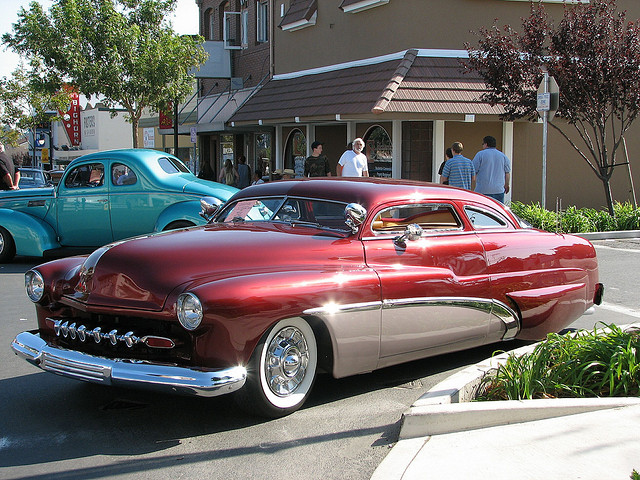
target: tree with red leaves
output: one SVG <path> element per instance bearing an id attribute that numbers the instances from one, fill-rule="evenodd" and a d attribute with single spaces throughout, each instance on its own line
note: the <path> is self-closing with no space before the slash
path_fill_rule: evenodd
<path id="1" fill-rule="evenodd" d="M 484 80 L 488 90 L 483 96 L 483 101 L 504 107 L 503 120 L 527 119 L 536 120 L 537 89 L 545 67 L 556 80 L 560 89 L 559 106 L 556 115 L 565 121 L 555 121 L 548 123 L 563 136 L 603 183 L 608 210 L 613 215 L 613 203 L 610 182 L 622 146 L 625 134 L 640 112 L 640 23 L 626 20 L 626 12 L 618 12 L 615 0 L 593 0 L 588 4 L 565 5 L 563 17 L 556 26 L 549 18 L 541 2 L 531 2 L 530 16 L 522 20 L 522 32 L 518 33 L 510 26 L 480 29 L 478 46 L 465 45 L 470 55 L 465 68 L 478 72 Z M 568 135 L 571 130 L 577 131 L 577 137 Z"/>

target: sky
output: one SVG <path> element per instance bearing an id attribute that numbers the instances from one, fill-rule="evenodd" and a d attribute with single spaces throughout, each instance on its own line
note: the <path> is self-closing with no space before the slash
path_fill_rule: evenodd
<path id="1" fill-rule="evenodd" d="M 199 14 L 196 0 L 177 0 L 177 5 L 170 19 L 175 31 L 180 34 L 198 34 L 198 20 Z M 0 34 L 8 33 L 13 31 L 13 25 L 17 20 L 17 13 L 21 7 L 27 9 L 32 0 L 0 0 L 0 11 L 4 12 L 0 17 Z M 4 45 L 0 43 L 0 77 L 9 77 L 13 71 L 19 65 L 19 56 L 11 51 L 6 49 Z M 36 0 L 43 6 L 46 11 L 48 11 L 53 2 L 50 0 Z"/>

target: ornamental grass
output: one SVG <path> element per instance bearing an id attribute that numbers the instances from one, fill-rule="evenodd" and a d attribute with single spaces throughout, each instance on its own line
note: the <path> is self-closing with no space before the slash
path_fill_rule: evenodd
<path id="1" fill-rule="evenodd" d="M 477 400 L 512 400 L 571 397 L 609 397 L 638 396 L 640 391 L 640 330 L 636 329 L 625 331 L 614 325 L 605 325 L 606 329 L 597 329 L 562 335 L 558 334 L 549 334 L 545 340 L 536 345 L 532 352 L 520 356 L 510 355 L 504 364 L 485 376 L 478 390 Z"/>

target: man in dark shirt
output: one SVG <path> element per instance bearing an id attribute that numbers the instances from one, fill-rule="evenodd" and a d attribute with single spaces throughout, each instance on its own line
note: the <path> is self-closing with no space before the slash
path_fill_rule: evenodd
<path id="1" fill-rule="evenodd" d="M 322 155 L 323 143 L 316 141 L 311 144 L 312 154 L 305 160 L 304 177 L 318 177 L 331 176 L 331 172 L 328 160 L 325 155 Z"/>
<path id="2" fill-rule="evenodd" d="M 20 176 L 19 169 L 16 168 L 11 158 L 6 154 L 4 145 L 0 143 L 0 189 L 7 190 L 17 190 L 18 188 Z"/>

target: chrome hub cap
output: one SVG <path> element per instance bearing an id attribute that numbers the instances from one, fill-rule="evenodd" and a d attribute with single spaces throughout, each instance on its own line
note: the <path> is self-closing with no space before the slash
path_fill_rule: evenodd
<path id="1" fill-rule="evenodd" d="M 307 344 L 303 333 L 295 327 L 288 327 L 279 331 L 270 341 L 266 352 L 265 365 L 265 376 L 270 389 L 273 393 L 279 396 L 286 396 L 294 393 L 306 376 L 309 360 L 309 354 Z"/>

